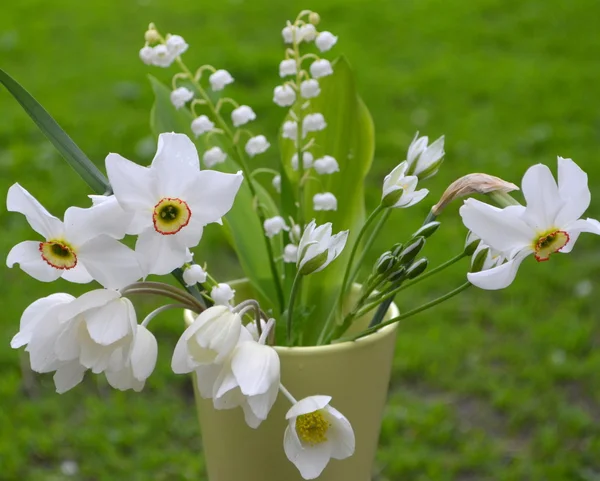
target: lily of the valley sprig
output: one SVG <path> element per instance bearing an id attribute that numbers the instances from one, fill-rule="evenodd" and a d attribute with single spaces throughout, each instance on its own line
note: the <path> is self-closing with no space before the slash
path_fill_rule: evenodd
<path id="1" fill-rule="evenodd" d="M 99 283 L 78 298 L 59 292 L 35 301 L 24 310 L 12 348 L 26 347 L 33 371 L 53 374 L 59 394 L 79 385 L 87 371 L 103 375 L 114 389 L 141 391 L 157 364 L 158 344 L 152 328 L 164 311 L 183 308 L 194 313 L 194 321 L 184 330 L 172 354 L 171 368 L 177 374 L 193 374 L 201 396 L 212 401 L 215 410 L 241 408 L 248 425 L 256 430 L 267 419 L 280 393 L 290 404 L 282 437 L 283 450 L 305 479 L 318 478 L 331 459 L 345 459 L 354 453 L 356 440 L 350 421 L 333 406 L 339 401 L 319 392 L 298 401 L 285 387 L 276 346 L 296 347 L 354 341 L 438 305 L 474 285 L 483 289 L 503 289 L 512 283 L 522 262 L 531 255 L 538 263 L 550 260 L 555 253 L 569 253 L 582 232 L 600 234 L 600 222 L 583 217 L 591 198 L 586 173 L 571 160 L 558 157 L 558 183 L 546 165 L 531 166 L 521 182 L 526 206 L 516 199 L 517 185 L 484 173 L 465 174 L 448 186 L 414 232 L 403 232 L 400 216 L 414 215 L 412 207 L 431 198 L 426 182 L 440 170 L 445 154 L 445 136 L 432 140 L 417 133 L 397 164 L 381 182 L 380 202 L 363 219 L 362 183 L 372 160 L 372 119 L 348 80 L 351 71 L 343 60 L 329 57 L 338 45 L 338 36 L 321 28 L 318 13 L 303 10 L 293 22 L 288 22 L 281 31 L 282 55 L 274 64 L 272 100 L 283 115 L 279 132 L 264 132 L 250 100 L 238 101 L 226 95 L 240 73 L 209 65 L 190 68 L 181 57 L 191 48 L 181 35 L 163 34 L 151 23 L 138 57 L 149 66 L 176 69 L 169 86 L 155 85 L 154 125 L 166 125 L 165 118 L 178 120 L 169 132 L 158 132 L 156 155 L 148 167 L 109 152 L 104 163 L 108 179 L 86 159 L 77 161 L 78 172 L 97 190 L 81 207 L 69 206 L 61 220 L 50 213 L 18 182 L 7 192 L 7 210 L 23 214 L 39 239 L 21 241 L 7 253 L 7 267 L 17 266 L 42 283 L 61 279 L 79 284 Z M 195 251 L 208 224 L 219 225 L 238 256 L 254 298 L 240 299 L 235 287 L 210 274 L 218 260 L 204 259 Z M 426 252 L 450 204 L 465 197 L 460 213 L 467 230 L 465 244 L 457 247 L 445 263 L 431 267 Z M 413 306 L 405 291 L 467 257 L 463 282 L 422 305 Z M 384 224 L 394 222 L 396 239 L 371 267 L 365 263 Z M 141 295 L 170 300 L 139 321 L 133 301 Z M 265 167 L 262 159 L 273 156 L 276 144 L 282 153 L 276 169 Z M 171 274 L 182 284 L 181 288 L 146 278 Z M 384 319 L 394 299 L 401 307 L 399 317 Z M 471 198 L 475 194 L 485 196 L 488 203 Z M 334 114 L 347 108 L 351 115 Z"/>

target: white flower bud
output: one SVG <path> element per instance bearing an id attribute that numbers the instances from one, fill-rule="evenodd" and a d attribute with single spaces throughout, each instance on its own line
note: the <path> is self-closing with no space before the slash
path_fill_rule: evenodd
<path id="1" fill-rule="evenodd" d="M 275 87 L 273 101 L 278 105 L 282 107 L 290 106 L 295 102 L 296 98 L 296 94 L 294 90 L 290 85 L 284 85 Z"/>
<path id="2" fill-rule="evenodd" d="M 295 263 L 297 262 L 298 252 L 298 248 L 296 245 L 292 244 L 287 244 L 284 249 L 283 255 L 283 259 L 285 263 Z"/>
<path id="3" fill-rule="evenodd" d="M 210 297 L 212 298 L 216 305 L 220 305 L 229 306 L 231 302 L 234 298 L 235 292 L 228 284 L 224 283 L 219 283 L 211 289 Z"/>
<path id="4" fill-rule="evenodd" d="M 231 116 L 234 127 L 238 127 L 256 119 L 256 115 L 252 108 L 245 105 L 239 107 L 232 111 Z"/>
<path id="5" fill-rule="evenodd" d="M 194 134 L 197 137 L 203 134 L 212 130 L 215 126 L 213 122 L 205 115 L 201 115 L 193 120 L 191 124 L 191 129 Z"/>
<path id="6" fill-rule="evenodd" d="M 318 49 L 322 52 L 328 51 L 337 43 L 338 37 L 333 35 L 330 31 L 323 31 L 316 37 L 315 43 Z"/>
<path id="7" fill-rule="evenodd" d="M 282 31 L 282 36 L 285 44 L 291 44 L 293 43 L 295 27 L 291 25 L 287 25 Z"/>
<path id="8" fill-rule="evenodd" d="M 302 156 L 303 162 L 303 167 L 304 169 L 308 169 L 312 166 L 314 158 L 312 154 L 309 152 L 304 152 Z M 297 153 L 296 153 L 292 156 L 291 161 L 291 165 L 293 169 L 294 170 L 298 170 L 299 166 Z"/>
<path id="9" fill-rule="evenodd" d="M 179 87 L 171 92 L 170 99 L 175 108 L 179 109 L 185 105 L 189 101 L 194 97 L 194 93 L 190 90 L 185 87 Z"/>
<path id="10" fill-rule="evenodd" d="M 299 243 L 302 234 L 301 230 L 300 225 L 296 224 L 291 228 L 290 233 L 290 240 L 295 243 Z"/>
<path id="11" fill-rule="evenodd" d="M 327 76 L 332 74 L 333 70 L 331 64 L 328 60 L 324 59 L 320 59 L 313 62 L 310 66 L 310 72 L 313 78 L 319 78 Z"/>
<path id="12" fill-rule="evenodd" d="M 154 28 L 150 28 L 145 32 L 144 37 L 145 41 L 149 43 L 149 44 L 153 44 L 160 41 L 160 36 L 156 29 Z"/>
<path id="13" fill-rule="evenodd" d="M 283 138 L 287 138 L 292 140 L 296 140 L 297 138 L 297 132 L 298 126 L 296 121 L 293 121 L 289 120 L 284 122 L 282 129 L 282 136 Z"/>
<path id="14" fill-rule="evenodd" d="M 279 68 L 279 73 L 282 78 L 286 76 L 293 75 L 297 74 L 297 69 L 296 60 L 292 59 L 287 59 L 280 62 Z"/>
<path id="15" fill-rule="evenodd" d="M 204 283 L 207 278 L 207 274 L 204 270 L 200 265 L 195 264 L 184 270 L 183 275 L 183 279 L 187 286 L 192 286 L 198 283 Z"/>
<path id="16" fill-rule="evenodd" d="M 344 248 L 348 237 L 348 229 L 332 236 L 332 223 L 327 223 L 318 227 L 313 219 L 305 228 L 299 243 L 298 250 L 298 259 L 297 264 L 298 270 L 301 275 L 306 275 L 323 270 L 328 265 L 336 258 L 338 257 Z"/>
<path id="17" fill-rule="evenodd" d="M 307 99 L 317 97 L 321 92 L 320 88 L 319 83 L 316 79 L 309 79 L 302 82 L 300 88 L 301 96 Z"/>
<path id="18" fill-rule="evenodd" d="M 308 114 L 303 120 L 303 133 L 304 135 L 309 132 L 313 132 L 320 131 L 326 128 L 327 125 L 323 116 L 321 113 L 316 113 L 312 114 Z"/>
<path id="19" fill-rule="evenodd" d="M 209 80 L 211 87 L 213 91 L 219 91 L 223 90 L 226 85 L 233 83 L 234 79 L 229 72 L 223 69 L 219 69 L 209 76 Z"/>
<path id="20" fill-rule="evenodd" d="M 165 45 L 160 44 L 153 47 L 153 51 L 152 60 L 153 65 L 165 68 L 169 67 L 173 62 L 175 60 L 175 56 L 169 51 Z"/>
<path id="21" fill-rule="evenodd" d="M 337 210 L 337 200 L 335 196 L 329 192 L 325 192 L 327 193 L 315 194 L 313 198 L 313 207 L 315 211 L 333 211 Z"/>
<path id="22" fill-rule="evenodd" d="M 299 35 L 298 42 L 302 41 L 309 42 L 313 41 L 316 37 L 317 34 L 315 26 L 310 23 L 309 24 L 305 24 L 300 27 L 299 31 Z"/>
<path id="23" fill-rule="evenodd" d="M 259 135 L 249 139 L 246 144 L 245 149 L 248 155 L 252 157 L 258 154 L 263 153 L 270 147 L 270 143 L 269 143 L 264 135 Z"/>
<path id="24" fill-rule="evenodd" d="M 169 35 L 166 40 L 166 46 L 168 51 L 175 57 L 179 56 L 185 52 L 188 48 L 188 45 L 182 37 L 178 35 Z"/>
<path id="25" fill-rule="evenodd" d="M 279 175 L 277 175 L 273 177 L 272 182 L 273 188 L 277 191 L 275 192 L 281 193 L 281 176 Z"/>
<path id="26" fill-rule="evenodd" d="M 227 154 L 220 149 L 220 148 L 215 146 L 207 150 L 203 155 L 203 161 L 205 165 L 209 169 L 218 164 L 222 163 L 226 160 Z"/>
<path id="27" fill-rule="evenodd" d="M 265 220 L 263 226 L 267 237 L 271 238 L 285 230 L 285 231 L 290 230 L 282 216 L 275 216 Z"/>
<path id="28" fill-rule="evenodd" d="M 314 25 L 318 25 L 320 21 L 320 15 L 316 12 L 310 12 L 309 17 L 309 22 Z"/>
<path id="29" fill-rule="evenodd" d="M 322 175 L 331 174 L 335 172 L 339 172 L 339 165 L 334 157 L 326 155 L 318 159 L 314 162 L 313 167 L 317 173 Z"/>
<path id="30" fill-rule="evenodd" d="M 152 65 L 154 61 L 154 49 L 149 46 L 145 46 L 140 50 L 139 55 L 140 59 L 147 65 Z"/>

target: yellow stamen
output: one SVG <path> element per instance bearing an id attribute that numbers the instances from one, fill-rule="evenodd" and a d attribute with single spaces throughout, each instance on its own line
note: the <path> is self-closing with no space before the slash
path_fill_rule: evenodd
<path id="1" fill-rule="evenodd" d="M 189 223 L 192 214 L 186 202 L 177 198 L 163 198 L 155 206 L 153 214 L 153 223 L 156 231 L 164 235 L 172 235 L 178 232 Z"/>
<path id="2" fill-rule="evenodd" d="M 52 267 L 63 270 L 68 270 L 74 268 L 77 264 L 77 256 L 73 248 L 65 242 L 60 240 L 50 240 L 50 241 L 39 243 L 39 250 L 44 261 Z"/>
<path id="3" fill-rule="evenodd" d="M 297 434 L 301 440 L 312 445 L 319 444 L 327 441 L 326 435 L 329 428 L 330 424 L 325 418 L 321 410 L 298 416 L 295 423 Z"/>

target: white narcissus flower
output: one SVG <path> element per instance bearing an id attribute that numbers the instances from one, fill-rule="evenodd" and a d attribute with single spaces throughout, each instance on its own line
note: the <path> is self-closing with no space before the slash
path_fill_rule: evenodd
<path id="1" fill-rule="evenodd" d="M 382 194 L 382 203 L 385 207 L 400 208 L 407 208 L 421 201 L 427 195 L 429 191 L 426 189 L 415 190 L 418 183 L 418 177 L 414 175 L 406 175 L 407 167 L 407 163 L 405 160 L 395 168 L 384 179 Z"/>
<path id="2" fill-rule="evenodd" d="M 183 279 L 187 286 L 192 286 L 198 283 L 202 283 L 206 282 L 207 277 L 207 273 L 201 266 L 197 264 L 193 264 L 184 270 L 183 275 Z"/>
<path id="3" fill-rule="evenodd" d="M 282 29 L 282 36 L 284 43 L 289 44 L 293 43 L 294 40 L 295 28 L 293 25 L 288 25 Z"/>
<path id="4" fill-rule="evenodd" d="M 160 44 L 153 47 L 152 64 L 159 67 L 167 68 L 172 64 L 176 57 L 167 47 L 166 45 Z"/>
<path id="5" fill-rule="evenodd" d="M 304 479 L 315 479 L 321 474 L 331 459 L 344 459 L 352 456 L 355 450 L 355 436 L 351 424 L 345 416 L 329 405 L 331 396 L 315 395 L 300 400 L 287 412 L 286 417 L 288 421 L 284 436 L 284 450 L 288 459 L 296 466 Z"/>
<path id="6" fill-rule="evenodd" d="M 316 38 L 317 34 L 315 26 L 309 23 L 302 25 L 299 29 L 298 42 L 302 41 L 309 42 L 313 41 Z"/>
<path id="7" fill-rule="evenodd" d="M 284 85 L 275 87 L 274 92 L 273 102 L 277 104 L 278 106 L 285 107 L 293 105 L 296 99 L 296 94 L 294 90 L 291 86 L 287 85 Z"/>
<path id="8" fill-rule="evenodd" d="M 309 69 L 312 77 L 316 79 L 330 75 L 334 72 L 331 64 L 328 60 L 324 59 L 314 61 L 310 66 Z"/>
<path id="9" fill-rule="evenodd" d="M 147 65 L 152 65 L 154 60 L 154 49 L 147 45 L 140 50 L 139 55 L 140 59 Z"/>
<path id="10" fill-rule="evenodd" d="M 309 114 L 304 117 L 302 127 L 303 125 L 303 137 L 309 132 L 316 132 L 325 129 L 327 125 L 325 121 L 324 116 L 320 113 L 312 113 L 314 114 Z"/>
<path id="11" fill-rule="evenodd" d="M 185 105 L 189 101 L 194 97 L 194 93 L 188 89 L 184 87 L 179 87 L 171 92 L 170 99 L 175 108 L 179 109 Z"/>
<path id="12" fill-rule="evenodd" d="M 230 84 L 234 82 L 234 79 L 229 72 L 223 69 L 219 69 L 209 76 L 209 80 L 211 87 L 213 91 L 219 91 L 223 90 L 225 86 Z"/>
<path id="13" fill-rule="evenodd" d="M 423 180 L 436 174 L 443 160 L 444 153 L 444 135 L 428 146 L 428 136 L 418 137 L 418 131 L 409 147 L 407 155 L 407 160 L 408 166 L 406 171 L 406 175 L 412 175 L 417 176 L 419 180 Z"/>
<path id="14" fill-rule="evenodd" d="M 191 129 L 195 136 L 197 137 L 207 132 L 210 132 L 216 125 L 205 115 L 201 115 L 193 120 L 191 124 Z"/>
<path id="15" fill-rule="evenodd" d="M 309 79 L 303 81 L 300 86 L 301 97 L 308 99 L 316 97 L 320 94 L 321 90 L 317 79 Z"/>
<path id="16" fill-rule="evenodd" d="M 313 196 L 313 207 L 315 211 L 333 211 L 337 210 L 337 200 L 334 194 L 329 192 L 323 193 L 318 193 Z"/>
<path id="17" fill-rule="evenodd" d="M 188 249 L 197 245 L 201 239 L 204 226 L 220 220 L 231 208 L 243 179 L 242 173 L 228 174 L 210 170 L 200 170 L 197 150 L 191 140 L 184 134 L 164 133 L 159 136 L 157 152 L 150 167 L 143 167 L 115 154 L 109 154 L 106 159 L 106 167 L 109 179 L 116 197 L 123 209 L 134 216 L 128 232 L 138 236 L 135 248 L 142 262 L 145 274 L 164 275 L 183 265 L 188 255 Z"/>
<path id="18" fill-rule="evenodd" d="M 284 262 L 287 263 L 295 263 L 297 262 L 298 252 L 298 248 L 296 245 L 292 244 L 288 244 L 284 247 L 283 258 Z"/>
<path id="19" fill-rule="evenodd" d="M 10 187 L 7 196 L 7 211 L 23 213 L 32 228 L 46 240 L 42 241 L 25 241 L 14 246 L 8 254 L 6 262 L 9 268 L 18 263 L 22 270 L 34 278 L 43 282 L 51 282 L 61 277 L 68 281 L 78 283 L 88 283 L 94 279 L 104 286 L 111 288 L 120 288 L 144 276 L 137 257 L 133 251 L 116 240 L 124 236 L 132 219 L 131 215 L 124 211 L 113 196 L 106 197 L 105 201 L 86 209 L 75 207 L 68 208 L 64 216 L 64 222 L 53 216 L 26 190 L 17 183 Z"/>
<path id="20" fill-rule="evenodd" d="M 318 174 L 323 175 L 332 174 L 339 171 L 339 166 L 335 158 L 326 154 L 325 156 L 314 161 L 313 168 Z"/>
<path id="21" fill-rule="evenodd" d="M 207 150 L 203 155 L 203 161 L 205 166 L 210 169 L 216 165 L 223 163 L 227 157 L 227 153 L 223 152 L 221 148 L 215 146 Z"/>
<path id="22" fill-rule="evenodd" d="M 275 175 L 272 180 L 272 185 L 276 192 L 281 193 L 281 176 L 279 175 Z"/>
<path id="23" fill-rule="evenodd" d="M 547 166 L 540 164 L 529 167 L 522 180 L 522 190 L 527 203 L 526 207 L 518 205 L 510 206 L 500 209 L 471 198 L 466 200 L 460 211 L 464 224 L 486 244 L 506 257 L 508 261 L 494 268 L 480 272 L 468 274 L 468 280 L 474 285 L 483 289 L 495 290 L 504 288 L 511 284 L 522 261 L 529 255 L 533 255 L 538 262 L 549 260 L 551 255 L 557 252 L 568 253 L 572 250 L 580 234 L 586 232 L 600 235 L 600 224 L 597 220 L 580 218 L 589 207 L 591 196 L 587 181 L 587 174 L 570 159 L 558 158 L 558 185 Z"/>
<path id="24" fill-rule="evenodd" d="M 263 153 L 270 147 L 270 143 L 269 143 L 264 135 L 259 135 L 254 137 L 253 137 L 248 140 L 245 146 L 246 153 L 251 157 Z"/>
<path id="25" fill-rule="evenodd" d="M 287 59 L 280 62 L 279 69 L 279 73 L 282 78 L 286 76 L 296 75 L 297 71 L 296 59 Z"/>
<path id="26" fill-rule="evenodd" d="M 297 138 L 298 129 L 298 125 L 296 121 L 289 120 L 284 122 L 282 129 L 282 136 L 283 138 L 287 138 L 292 140 L 296 140 Z"/>
<path id="27" fill-rule="evenodd" d="M 166 42 L 166 47 L 169 52 L 175 57 L 179 56 L 185 52 L 188 48 L 188 45 L 183 38 L 179 35 L 168 35 Z"/>
<path id="28" fill-rule="evenodd" d="M 322 52 L 328 51 L 337 43 L 338 37 L 334 35 L 328 31 L 320 32 L 315 41 L 317 48 Z"/>
<path id="29" fill-rule="evenodd" d="M 303 164 L 303 168 L 305 169 L 309 169 L 313 164 L 313 159 L 314 159 L 313 155 L 309 152 L 303 152 L 302 156 Z M 293 170 L 298 170 L 299 166 L 297 153 L 294 153 L 291 159 L 291 165 Z"/>
<path id="30" fill-rule="evenodd" d="M 290 230 L 282 216 L 275 216 L 265 220 L 263 226 L 267 237 L 271 238 L 285 230 L 286 231 Z"/>
<path id="31" fill-rule="evenodd" d="M 246 105 L 242 105 L 232 111 L 231 116 L 232 122 L 234 127 L 238 127 L 256 119 L 256 115 L 252 108 Z"/>
<path id="32" fill-rule="evenodd" d="M 173 354 L 171 366 L 173 371 L 177 374 L 183 374 L 191 372 L 200 366 L 221 363 L 233 350 L 238 342 L 242 328 L 241 318 L 238 314 L 231 312 L 227 306 L 217 305 L 207 309 L 200 314 L 190 326 L 186 329 L 177 343 Z"/>
<path id="33" fill-rule="evenodd" d="M 300 274 L 305 275 L 322 270 L 340 255 L 345 246 L 349 230 L 339 232 L 338 234 L 332 235 L 332 223 L 327 223 L 318 227 L 313 219 L 306 227 L 299 242 L 297 267 Z"/>
<path id="34" fill-rule="evenodd" d="M 229 284 L 223 283 L 219 283 L 211 289 L 210 296 L 217 305 L 230 306 L 231 302 L 234 298 L 235 290 L 231 288 Z"/>

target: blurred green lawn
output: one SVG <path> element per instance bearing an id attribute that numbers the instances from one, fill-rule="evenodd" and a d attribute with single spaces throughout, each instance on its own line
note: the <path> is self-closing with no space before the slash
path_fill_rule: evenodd
<path id="1" fill-rule="evenodd" d="M 230 70 L 237 81 L 229 93 L 256 109 L 260 129 L 272 138 L 284 113 L 270 102 L 282 51 L 279 29 L 303 7 L 321 12 L 322 26 L 340 36 L 336 51 L 345 53 L 354 67 L 360 90 L 376 121 L 377 147 L 368 206 L 375 206 L 382 177 L 401 160 L 416 129 L 434 138 L 446 133 L 447 157 L 441 174 L 430 183 L 432 204 L 450 180 L 474 170 L 495 174 L 517 183 L 530 163 L 543 162 L 555 167 L 556 154 L 573 158 L 589 173 L 592 192 L 600 192 L 599 35 L 600 4 L 596 1 L 522 0 L 332 0 L 293 2 L 226 0 L 215 2 L 20 0 L 0 4 L 0 65 L 25 84 L 99 166 L 110 150 L 146 163 L 153 149 L 148 125 L 151 91 L 145 76 L 149 71 L 166 81 L 169 73 L 142 65 L 137 56 L 147 22 L 155 21 L 161 30 L 182 34 L 192 46 L 185 57 L 189 65 L 208 63 Z M 600 336 L 594 299 L 599 293 L 600 252 L 596 238 L 583 237 L 572 256 L 554 256 L 549 263 L 525 262 L 516 282 L 503 292 L 467 291 L 463 296 L 406 322 L 400 331 L 389 405 L 384 423 L 375 479 L 382 481 L 600 480 Z M 59 288 L 76 294 L 84 290 L 62 283 L 44 286 L 15 269 L 0 268 L 2 315 L 0 322 L 0 480 L 205 480 L 201 447 L 189 379 L 169 373 L 169 357 L 182 326 L 177 316 L 156 323 L 161 349 L 159 366 L 142 394 L 114 392 L 94 377 L 62 397 L 53 392 L 51 376 L 33 376 L 19 367 L 28 361 L 8 346 L 23 310 L 32 301 Z M 0 193 L 18 180 L 58 216 L 71 204 L 86 206 L 86 186 L 71 172 L 8 94 L 0 92 Z M 454 206 L 442 217 L 443 227 L 427 247 L 432 266 L 461 250 L 464 232 Z M 409 297 L 398 298 L 402 309 L 419 304 L 463 281 L 464 265 L 417 287 Z M 395 212 L 378 247 L 383 249 L 410 234 L 431 205 L 426 202 L 410 211 Z M 0 209 L 0 251 L 4 256 L 12 246 L 32 234 L 23 218 Z M 209 268 L 223 279 L 238 276 L 231 253 L 210 243 L 210 232 L 201 253 L 220 252 Z M 600 218 L 600 201 L 595 197 L 588 215 Z M 79 472 L 66 475 L 75 462 Z"/>

